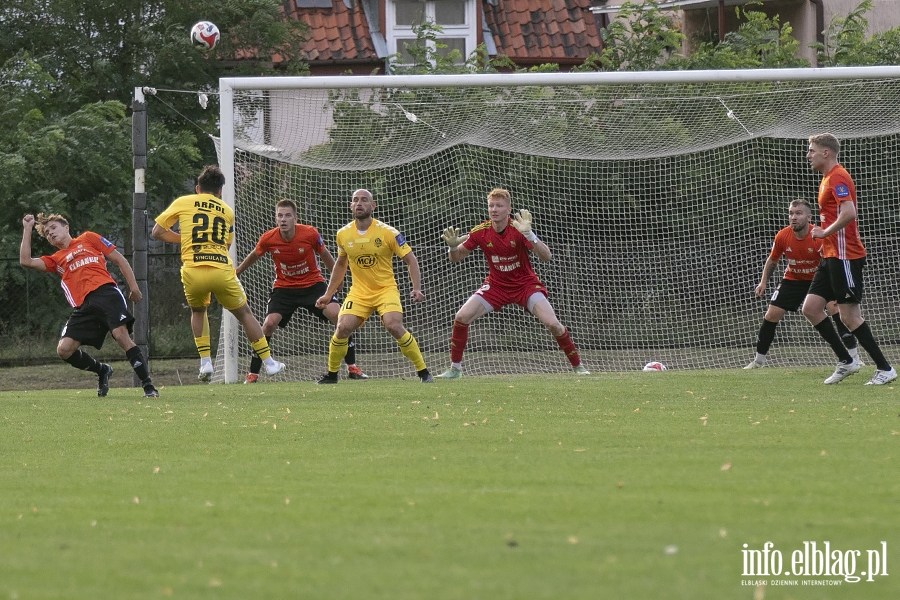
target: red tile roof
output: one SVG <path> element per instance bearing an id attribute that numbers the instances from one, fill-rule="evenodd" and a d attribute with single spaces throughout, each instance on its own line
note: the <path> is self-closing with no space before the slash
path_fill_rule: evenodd
<path id="1" fill-rule="evenodd" d="M 496 0 L 496 5 L 483 0 L 476 0 L 483 11 L 487 25 L 493 35 L 498 54 L 506 55 L 518 64 L 525 65 L 551 62 L 568 65 L 581 63 L 592 51 L 599 52 L 601 47 L 597 24 L 590 10 L 591 0 Z M 332 0 L 332 8 L 297 8 L 296 2 L 289 0 L 292 15 L 309 24 L 309 39 L 302 50 L 314 73 L 331 64 L 337 71 L 350 65 L 366 65 L 366 70 L 383 65 L 383 59 L 377 56 L 370 30 L 361 2 L 357 0 L 351 10 L 342 0 Z M 380 0 L 379 7 L 383 15 L 385 0 Z"/>
<path id="2" fill-rule="evenodd" d="M 370 62 L 376 64 L 380 62 L 373 44 L 368 24 L 361 3 L 356 1 L 354 8 L 348 9 L 342 0 L 332 0 L 332 8 L 297 8 L 294 1 L 289 2 L 294 16 L 304 21 L 309 27 L 308 39 L 303 49 L 306 59 L 312 64 L 318 62 Z"/>
<path id="3" fill-rule="evenodd" d="M 485 19 L 494 36 L 498 53 L 508 55 L 514 62 L 530 64 L 549 62 L 565 64 L 576 64 L 584 61 L 592 51 L 599 53 L 602 47 L 594 15 L 590 12 L 591 0 L 498 0 L 496 6 L 484 2 Z"/>

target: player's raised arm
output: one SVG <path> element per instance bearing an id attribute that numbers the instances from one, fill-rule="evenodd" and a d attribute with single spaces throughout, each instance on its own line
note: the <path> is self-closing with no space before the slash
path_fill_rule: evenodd
<path id="1" fill-rule="evenodd" d="M 31 255 L 31 237 L 35 222 L 35 215 L 28 214 L 23 217 L 23 235 L 20 247 L 20 263 L 23 267 L 30 268 L 40 271 L 47 271 L 46 264 L 39 258 L 33 258 Z"/>
<path id="2" fill-rule="evenodd" d="M 552 258 L 552 254 L 548 246 L 536 236 L 532 228 L 533 219 L 531 213 L 526 209 L 520 209 L 512 218 L 512 224 L 527 240 L 533 244 L 532 250 L 536 257 L 543 261 L 550 261 Z"/>
<path id="3" fill-rule="evenodd" d="M 459 262 L 469 254 L 470 250 L 461 245 L 468 239 L 469 234 L 460 235 L 460 230 L 454 227 L 448 227 L 442 233 L 441 238 L 448 246 L 448 257 L 451 262 Z"/>

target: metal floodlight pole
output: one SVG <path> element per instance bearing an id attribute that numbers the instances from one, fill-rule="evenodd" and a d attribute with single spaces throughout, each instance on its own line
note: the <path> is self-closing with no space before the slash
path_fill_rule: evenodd
<path id="1" fill-rule="evenodd" d="M 149 372 L 150 366 L 149 339 L 149 297 L 147 280 L 148 274 L 148 244 L 149 232 L 147 222 L 147 195 L 145 189 L 145 172 L 147 164 L 147 114 L 143 88 L 136 86 L 132 108 L 132 136 L 133 166 L 135 174 L 132 214 L 132 267 L 143 300 L 133 304 L 132 311 L 135 321 L 133 328 L 133 338 L 146 361 Z M 141 382 L 135 372 L 133 376 L 133 385 L 140 388 Z"/>

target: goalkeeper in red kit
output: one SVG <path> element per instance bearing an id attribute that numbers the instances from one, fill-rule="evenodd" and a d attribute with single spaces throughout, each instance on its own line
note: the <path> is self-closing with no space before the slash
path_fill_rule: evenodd
<path id="1" fill-rule="evenodd" d="M 448 257 L 451 262 L 459 262 L 477 248 L 481 249 L 488 264 L 489 272 L 481 287 L 465 302 L 455 315 L 450 342 L 451 367 L 437 378 L 460 378 L 462 371 L 462 358 L 468 337 L 468 328 L 474 321 L 490 312 L 499 311 L 506 305 L 517 304 L 538 318 L 550 332 L 577 374 L 590 374 L 581 363 L 580 357 L 567 328 L 560 323 L 547 297 L 546 289 L 533 270 L 530 260 L 530 251 L 542 261 L 549 261 L 552 257 L 549 247 L 537 237 L 532 228 L 531 213 L 524 209 L 511 218 L 511 196 L 507 190 L 496 188 L 487 195 L 489 219 L 473 228 L 469 234 L 461 236 L 456 228 L 450 227 L 444 230 L 441 238 L 449 247 Z"/>

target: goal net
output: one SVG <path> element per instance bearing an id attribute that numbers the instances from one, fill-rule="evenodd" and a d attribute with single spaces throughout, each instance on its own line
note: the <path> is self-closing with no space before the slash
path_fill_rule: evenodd
<path id="1" fill-rule="evenodd" d="M 468 229 L 487 219 L 486 193 L 494 187 L 510 189 L 514 209 L 530 209 L 536 231 L 554 253 L 550 263 L 531 259 L 561 322 L 569 328 L 585 365 L 592 371 L 629 371 L 657 359 L 671 368 L 738 368 L 753 358 L 756 337 L 767 302 L 785 267 L 781 262 L 762 300 L 753 294 L 776 232 L 787 224 L 788 202 L 799 197 L 815 202 L 820 177 L 805 161 L 808 135 L 829 131 L 843 140 L 840 159 L 854 177 L 858 191 L 861 235 L 868 251 L 863 312 L 890 360 L 899 358 L 896 216 L 900 171 L 900 67 L 629 73 L 221 79 L 221 163 L 229 180 L 225 193 L 237 212 L 236 258 L 239 262 L 274 223 L 274 203 L 285 197 L 297 202 L 300 222 L 315 225 L 335 257 L 334 232 L 352 220 L 348 205 L 354 189 L 370 189 L 377 203 L 375 217 L 397 228 L 407 238 L 421 266 L 427 300 L 419 305 L 409 300 L 410 282 L 405 264 L 394 261 L 408 329 L 414 334 L 433 373 L 449 366 L 448 347 L 453 315 L 487 276 L 487 265 L 480 251 L 453 265 L 439 236 L 447 225 Z M 471 328 L 463 365 L 466 375 L 563 372 L 571 366 L 538 320 L 515 305 L 481 318 Z M 283 378 L 308 380 L 324 373 L 332 326 L 300 311 L 273 339 L 272 352 L 289 366 Z M 833 365 L 834 355 L 800 314 L 788 314 L 779 325 L 768 363 L 774 366 Z M 375 377 L 414 376 L 414 371 L 375 316 L 355 334 L 359 367 Z M 233 318 L 225 319 L 216 368 L 230 382 L 244 375 L 252 352 Z M 261 322 L 274 275 L 271 258 L 266 256 L 240 277 Z"/>

